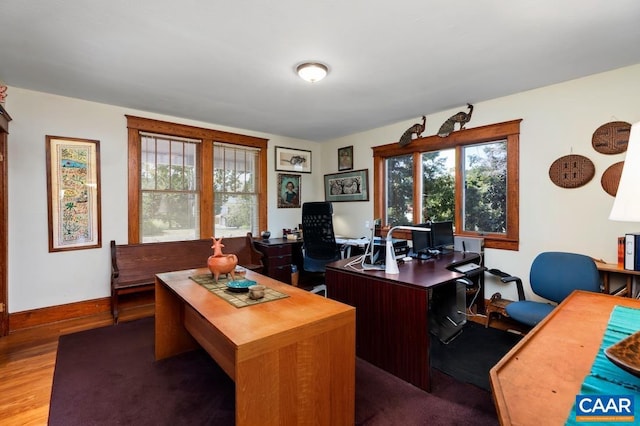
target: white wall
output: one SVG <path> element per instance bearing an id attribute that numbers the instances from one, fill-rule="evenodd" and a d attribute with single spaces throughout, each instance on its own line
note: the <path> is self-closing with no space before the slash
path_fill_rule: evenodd
<path id="1" fill-rule="evenodd" d="M 268 162 L 268 193 L 269 227 L 282 233 L 281 229 L 297 226 L 301 220 L 301 209 L 278 209 L 276 197 L 277 175 L 275 171 L 274 145 L 312 150 L 312 173 L 322 173 L 321 157 L 317 143 L 194 121 L 10 87 L 5 107 L 11 116 L 8 152 L 9 178 L 9 312 L 15 312 L 105 297 L 110 294 L 110 239 L 120 243 L 127 243 L 127 131 L 125 114 L 157 119 L 245 134 L 269 139 Z M 46 184 L 45 135 L 63 136 L 99 140 L 101 161 L 102 248 L 48 253 L 47 189 Z M 322 192 L 316 193 L 312 174 L 302 174 L 302 202 L 316 200 L 323 196 Z"/>
<path id="2" fill-rule="evenodd" d="M 337 148 L 354 145 L 354 169 L 369 169 L 372 183 L 372 147 L 393 142 L 423 114 L 418 110 L 414 119 L 327 142 L 322 144 L 187 120 L 10 87 L 5 107 L 11 116 L 9 144 L 9 311 L 14 312 L 109 296 L 110 267 L 108 244 L 111 239 L 125 243 L 127 234 L 127 139 L 125 114 L 136 115 L 269 138 L 268 176 L 269 227 L 275 236 L 280 236 L 282 227 L 292 227 L 300 223 L 301 209 L 277 209 L 275 196 L 277 174 L 274 170 L 274 145 L 312 150 L 312 174 L 302 174 L 302 202 L 324 199 L 323 174 L 337 172 Z M 520 251 L 487 250 L 486 264 L 527 278 L 531 261 L 538 252 L 546 250 L 563 250 L 579 252 L 615 263 L 617 254 L 616 238 L 626 232 L 640 231 L 640 225 L 608 221 L 608 216 L 613 200 L 600 186 L 600 177 L 608 166 L 624 159 L 624 155 L 601 155 L 591 148 L 591 137 L 594 130 L 606 122 L 618 120 L 634 123 L 640 120 L 640 65 L 613 71 L 485 102 L 476 103 L 472 119 L 467 128 L 522 118 L 520 145 Z M 65 136 L 100 140 L 102 184 L 102 249 L 48 253 L 45 159 L 45 135 Z M 562 189 L 553 184 L 548 177 L 548 168 L 555 159 L 572 153 L 585 155 L 596 164 L 596 176 L 587 185 L 576 189 Z M 336 233 L 351 236 L 366 236 L 364 222 L 373 218 L 373 201 L 366 202 L 334 203 Z M 441 123 L 461 107 L 428 116 L 425 136 L 435 134 Z M 489 282 L 487 296 L 498 289 L 506 297 L 515 297 L 515 291 Z"/>
<path id="3" fill-rule="evenodd" d="M 617 70 L 484 102 L 476 103 L 471 121 L 466 126 L 470 128 L 522 118 L 520 141 L 520 251 L 486 250 L 486 265 L 518 275 L 527 281 L 530 264 L 537 253 L 548 250 L 563 250 L 581 253 L 611 262 L 617 262 L 617 238 L 627 232 L 640 232 L 640 225 L 609 221 L 608 216 L 614 199 L 601 188 L 600 180 L 603 172 L 612 164 L 624 160 L 625 154 L 605 155 L 596 152 L 591 145 L 592 134 L 602 124 L 618 120 L 633 123 L 640 121 L 640 64 Z M 372 147 L 397 141 L 402 133 L 423 115 L 417 110 L 415 119 L 334 140 L 323 148 L 325 163 L 330 165 L 328 172 L 337 171 L 336 151 L 343 146 L 354 145 L 355 168 L 372 168 Z M 552 183 L 548 175 L 549 167 L 557 158 L 574 153 L 586 156 L 594 162 L 596 170 L 594 178 L 585 186 L 574 189 L 563 189 Z M 361 235 L 364 222 L 373 217 L 373 203 L 334 203 L 336 233 Z M 467 107 L 461 107 L 428 116 L 424 136 L 434 135 L 447 117 Z M 505 297 L 516 298 L 515 289 L 505 287 L 488 276 L 486 297 L 499 290 Z"/>

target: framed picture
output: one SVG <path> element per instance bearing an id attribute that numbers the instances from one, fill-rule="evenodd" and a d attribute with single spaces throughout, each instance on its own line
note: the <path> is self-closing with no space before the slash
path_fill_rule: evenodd
<path id="1" fill-rule="evenodd" d="M 49 252 L 95 248 L 101 247 L 101 218 L 99 141 L 46 135 L 46 155 L 49 243 Z"/>
<path id="2" fill-rule="evenodd" d="M 311 173 L 311 151 L 294 149 L 275 146 L 275 169 L 278 171 L 289 171 L 303 173 Z"/>
<path id="3" fill-rule="evenodd" d="M 278 193 L 277 208 L 301 208 L 300 198 L 301 200 L 301 175 L 287 174 L 278 174 Z"/>
<path id="4" fill-rule="evenodd" d="M 354 201 L 369 201 L 368 188 L 368 169 L 362 169 L 348 172 L 329 174 L 324 174 L 325 200 L 333 202 Z"/>
<path id="5" fill-rule="evenodd" d="M 338 170 L 340 171 L 349 170 L 353 169 L 353 146 L 347 146 L 349 147 L 338 148 Z"/>

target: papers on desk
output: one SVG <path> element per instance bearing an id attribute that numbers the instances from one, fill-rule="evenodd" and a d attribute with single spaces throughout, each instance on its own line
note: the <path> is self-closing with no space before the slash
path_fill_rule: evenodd
<path id="1" fill-rule="evenodd" d="M 453 268 L 456 271 L 462 273 L 468 273 L 480 268 L 480 265 L 473 263 L 465 263 L 467 264 L 460 265 Z"/>
<path id="2" fill-rule="evenodd" d="M 357 238 L 359 239 L 351 238 L 336 238 L 336 243 L 340 245 L 355 246 L 360 247 L 364 247 L 369 243 L 369 239 L 367 238 Z"/>

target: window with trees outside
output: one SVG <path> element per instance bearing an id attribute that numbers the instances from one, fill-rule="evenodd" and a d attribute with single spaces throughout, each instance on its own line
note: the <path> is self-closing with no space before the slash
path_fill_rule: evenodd
<path id="1" fill-rule="evenodd" d="M 390 226 L 415 224 L 433 221 L 453 220 L 456 235 L 483 236 L 486 247 L 517 250 L 519 245 L 519 220 L 518 215 L 519 195 L 518 182 L 519 128 L 520 120 L 453 132 L 446 139 L 435 136 L 416 139 L 403 148 L 396 144 L 374 147 L 374 205 L 375 217 L 382 217 L 384 223 Z"/>
<path id="2" fill-rule="evenodd" d="M 129 243 L 184 240 L 230 236 L 242 236 L 249 232 L 256 234 L 262 229 L 266 229 L 267 218 L 266 197 L 266 139 L 137 117 L 127 116 L 129 139 L 129 220 L 128 227 Z"/>

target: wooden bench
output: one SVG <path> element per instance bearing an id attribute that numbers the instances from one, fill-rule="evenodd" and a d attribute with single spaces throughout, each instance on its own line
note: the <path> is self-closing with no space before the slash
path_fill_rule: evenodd
<path id="1" fill-rule="evenodd" d="M 111 262 L 112 266 L 111 283 L 111 306 L 114 323 L 118 323 L 118 297 L 121 295 L 155 290 L 155 274 L 166 272 L 206 267 L 208 258 L 212 253 L 212 240 L 209 238 L 197 240 L 118 245 L 112 239 L 111 243 Z M 236 254 L 239 265 L 257 272 L 263 272 L 262 253 L 255 249 L 251 232 L 243 237 L 227 237 L 222 240 L 224 247 L 222 251 L 226 254 Z"/>

